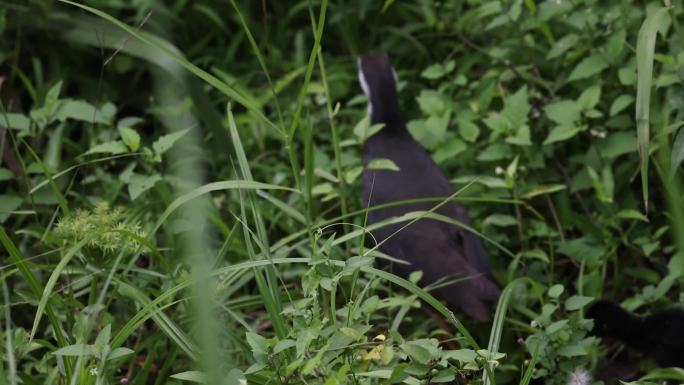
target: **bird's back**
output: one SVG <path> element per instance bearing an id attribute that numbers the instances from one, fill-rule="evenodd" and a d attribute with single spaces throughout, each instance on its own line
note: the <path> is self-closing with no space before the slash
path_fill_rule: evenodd
<path id="1" fill-rule="evenodd" d="M 375 239 L 384 242 L 380 248 L 384 253 L 411 262 L 410 266 L 395 264 L 393 268 L 394 272 L 404 276 L 415 270 L 423 270 L 422 284 L 429 284 L 446 277 L 453 277 L 462 280 L 456 284 L 437 289 L 437 293 L 453 307 L 458 305 L 470 315 L 479 320 L 485 320 L 489 318 L 491 304 L 498 298 L 499 288 L 491 281 L 491 273 L 485 250 L 478 236 L 448 223 L 433 219 L 422 219 L 402 229 L 406 222 L 380 228 L 373 232 Z M 422 198 L 447 198 L 455 192 L 445 175 L 422 147 L 412 138 L 400 117 L 396 100 L 386 100 L 394 95 L 384 88 L 381 99 L 369 94 L 371 115 L 373 123 L 382 123 L 386 126 L 368 140 L 365 145 L 365 162 L 367 166 L 372 160 L 383 158 L 392 160 L 398 167 L 399 171 L 364 169 L 363 188 L 364 204 L 371 206 Z M 410 212 L 429 210 L 441 202 L 425 202 L 389 207 L 369 212 L 369 225 Z M 471 226 L 470 220 L 463 206 L 456 202 L 447 202 L 435 212 Z M 387 83 L 390 77 L 385 75 L 366 80 L 366 88 L 378 87 L 378 79 Z M 379 84 L 386 87 L 394 87 L 393 77 L 390 84 Z M 370 71 L 378 71 L 376 62 Z"/>

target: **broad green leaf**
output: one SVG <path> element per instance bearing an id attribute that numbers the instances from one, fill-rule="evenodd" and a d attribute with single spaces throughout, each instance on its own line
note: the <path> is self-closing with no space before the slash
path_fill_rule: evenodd
<path id="1" fill-rule="evenodd" d="M 30 119 L 26 116 L 22 114 L 18 113 L 0 113 L 0 124 L 4 127 L 8 127 L 11 129 L 22 131 L 29 131 L 31 123 Z"/>
<path id="2" fill-rule="evenodd" d="M 90 148 L 84 155 L 97 154 L 103 153 L 115 155 L 120 154 L 127 153 L 128 149 L 122 141 L 112 141 L 96 145 Z"/>
<path id="3" fill-rule="evenodd" d="M 527 86 L 525 85 L 513 94 L 508 97 L 505 102 L 504 108 L 500 113 L 511 122 L 513 129 L 517 129 L 526 123 L 528 118 L 528 114 L 530 110 L 530 106 L 528 100 Z"/>
<path id="4" fill-rule="evenodd" d="M 515 136 L 507 137 L 505 141 L 510 144 L 521 146 L 528 146 L 532 145 L 530 138 L 530 129 L 528 125 L 523 125 L 518 128 Z"/>
<path id="5" fill-rule="evenodd" d="M 563 100 L 550 104 L 544 107 L 544 112 L 549 119 L 561 126 L 572 126 L 579 121 L 582 107 L 579 103 L 571 100 Z"/>
<path id="6" fill-rule="evenodd" d="M 512 226 L 516 226 L 518 223 L 517 219 L 511 215 L 494 213 L 490 215 L 484 219 L 483 224 L 486 225 L 492 225 L 502 227 Z"/>
<path id="7" fill-rule="evenodd" d="M 549 297 L 554 298 L 556 299 L 560 297 L 564 290 L 564 286 L 561 284 L 558 284 L 551 286 L 548 291 L 548 293 Z"/>
<path id="8" fill-rule="evenodd" d="M 95 355 L 97 352 L 93 345 L 83 344 L 73 344 L 75 345 L 66 346 L 57 350 L 52 353 L 60 356 L 77 356 L 86 357 Z"/>
<path id="9" fill-rule="evenodd" d="M 624 209 L 619 211 L 616 215 L 617 218 L 624 219 L 631 219 L 638 220 L 646 222 L 648 222 L 648 218 L 643 214 L 640 212 L 636 210 L 630 209 Z"/>
<path id="10" fill-rule="evenodd" d="M 383 170 L 400 171 L 399 167 L 390 159 L 386 158 L 378 158 L 371 160 L 367 166 L 368 169 L 373 170 Z"/>
<path id="11" fill-rule="evenodd" d="M 190 128 L 183 130 L 179 131 L 169 134 L 163 136 L 153 143 L 153 149 L 155 154 L 155 158 L 157 161 L 161 161 L 161 156 L 173 146 L 175 142 L 185 135 L 190 129 Z"/>
<path id="12" fill-rule="evenodd" d="M 436 163 L 441 163 L 446 160 L 455 158 L 459 154 L 467 149 L 467 144 L 458 138 L 454 137 L 447 141 L 435 151 L 434 155 L 434 159 Z"/>
<path id="13" fill-rule="evenodd" d="M 60 80 L 50 88 L 46 94 L 44 106 L 48 114 L 52 114 L 55 106 L 58 102 L 60 93 L 61 93 L 62 81 Z"/>
<path id="14" fill-rule="evenodd" d="M 480 134 L 480 130 L 478 126 L 474 123 L 468 120 L 462 119 L 458 119 L 457 121 L 459 133 L 463 139 L 469 142 L 475 142 Z"/>
<path id="15" fill-rule="evenodd" d="M 609 116 L 613 116 L 616 115 L 632 104 L 635 100 L 633 96 L 629 94 L 624 94 L 616 98 L 612 104 L 610 108 Z"/>
<path id="16" fill-rule="evenodd" d="M 546 59 L 549 60 L 554 59 L 562 55 L 570 49 L 571 49 L 576 45 L 580 38 L 575 34 L 571 33 L 557 40 L 546 55 Z"/>
<path id="17" fill-rule="evenodd" d="M 269 344 L 266 338 L 265 338 L 260 335 L 253 332 L 246 332 L 246 341 L 251 348 L 252 352 L 255 354 L 268 354 Z"/>
<path id="18" fill-rule="evenodd" d="M 136 152 L 140 145 L 140 135 L 134 129 L 124 126 L 119 126 L 118 129 L 120 135 L 123 141 L 130 150 L 130 151 Z"/>
<path id="19" fill-rule="evenodd" d="M 584 90 L 578 99 L 577 103 L 581 109 L 590 110 L 594 108 L 598 103 L 600 99 L 601 95 L 601 84 L 596 84 Z"/>
<path id="20" fill-rule="evenodd" d="M 188 381 L 196 383 L 205 384 L 207 377 L 205 373 L 197 371 L 187 371 L 185 372 L 178 373 L 170 375 L 170 378 L 186 381 Z"/>
<path id="21" fill-rule="evenodd" d="M 595 299 L 593 297 L 574 295 L 570 297 L 565 301 L 565 306 L 566 310 L 571 311 L 578 310 L 583 307 L 587 305 Z"/>
<path id="22" fill-rule="evenodd" d="M 60 102 L 57 108 L 55 118 L 60 121 L 64 121 L 70 119 L 91 123 L 91 122 L 105 124 L 110 123 L 112 120 L 116 111 L 113 105 L 110 103 L 105 104 L 102 108 L 98 108 L 84 101 L 80 100 L 65 99 Z"/>
<path id="23" fill-rule="evenodd" d="M 579 63 L 573 70 L 568 78 L 568 82 L 587 78 L 597 74 L 601 72 L 608 67 L 608 63 L 599 55 L 595 54 L 586 58 Z"/>
<path id="24" fill-rule="evenodd" d="M 455 67 L 455 60 L 451 60 L 444 64 L 439 63 L 431 65 L 424 70 L 421 74 L 422 77 L 433 80 L 441 78 L 452 71 Z"/>
<path id="25" fill-rule="evenodd" d="M 131 198 L 131 200 L 135 200 L 137 198 L 143 193 L 151 188 L 158 182 L 162 180 L 161 174 L 146 175 L 138 174 L 133 173 L 128 180 L 128 192 Z"/>
<path id="26" fill-rule="evenodd" d="M 115 349 L 107 356 L 107 360 L 113 360 L 130 355 L 135 353 L 135 351 L 131 349 L 123 347 L 119 347 Z"/>
<path id="27" fill-rule="evenodd" d="M 357 139 L 359 143 L 363 143 L 366 139 L 370 137 L 379 131 L 384 127 L 384 124 L 380 124 L 370 125 L 370 117 L 371 116 L 367 115 L 357 123 L 353 129 L 353 132 Z"/>
<path id="28" fill-rule="evenodd" d="M 579 127 L 569 126 L 555 126 L 544 141 L 543 144 L 545 145 L 566 140 L 567 140 L 575 136 L 579 131 Z"/>
<path id="29" fill-rule="evenodd" d="M 632 131 L 628 132 L 617 132 L 609 136 L 603 141 L 599 143 L 599 150 L 602 156 L 608 158 L 614 158 L 624 154 L 632 153 L 636 148 L 636 134 Z"/>
<path id="30" fill-rule="evenodd" d="M 14 179 L 14 174 L 9 170 L 5 168 L 1 168 L 0 166 L 0 182 Z"/>
<path id="31" fill-rule="evenodd" d="M 6 195 L 2 194 L 4 195 L 0 195 L 0 223 L 2 223 L 10 216 L 11 212 L 15 210 L 21 206 L 23 199 L 19 197 L 12 195 Z"/>
<path id="32" fill-rule="evenodd" d="M 449 108 L 449 102 L 447 97 L 443 94 L 437 91 L 431 90 L 423 90 L 416 99 L 422 111 L 426 114 L 432 116 L 440 116 L 444 114 Z"/>

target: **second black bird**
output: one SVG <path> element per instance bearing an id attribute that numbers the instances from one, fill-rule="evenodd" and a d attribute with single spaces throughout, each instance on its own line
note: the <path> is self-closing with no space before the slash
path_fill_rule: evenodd
<path id="1" fill-rule="evenodd" d="M 368 108 L 372 124 L 384 124 L 383 128 L 365 142 L 365 164 L 380 158 L 390 159 L 399 167 L 400 171 L 365 169 L 363 175 L 363 189 L 364 203 L 370 206 L 420 198 L 448 197 L 455 192 L 448 179 L 428 154 L 414 139 L 408 131 L 401 116 L 396 86 L 396 75 L 386 54 L 370 54 L 359 58 L 359 81 L 369 100 Z M 458 307 L 477 320 L 489 320 L 492 306 L 501 292 L 492 279 L 490 267 L 485 250 L 478 236 L 470 232 L 439 220 L 424 218 L 391 236 L 406 223 L 385 226 L 372 232 L 378 242 L 386 240 L 379 249 L 386 254 L 407 261 L 411 265 L 395 264 L 394 272 L 405 277 L 413 271 L 422 269 L 423 277 L 420 284 L 426 285 L 447 277 L 462 278 L 458 283 L 436 289 L 438 296 L 446 300 L 450 307 Z M 368 212 L 369 225 L 410 212 L 430 210 L 437 202 L 395 206 Z M 470 220 L 463 206 L 455 202 L 447 202 L 435 212 L 470 225 Z"/>
<path id="2" fill-rule="evenodd" d="M 679 367 L 684 368 L 684 339 L 682 335 L 684 331 L 684 309 L 669 309 L 661 311 L 647 317 L 640 317 L 624 309 L 616 303 L 605 300 L 601 300 L 594 303 L 587 312 L 586 317 L 594 320 L 593 335 L 614 339 L 654 360 L 659 365 L 663 367 Z"/>

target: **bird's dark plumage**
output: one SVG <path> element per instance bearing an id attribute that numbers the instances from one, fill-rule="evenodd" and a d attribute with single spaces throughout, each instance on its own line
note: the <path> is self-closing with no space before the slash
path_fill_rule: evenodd
<path id="1" fill-rule="evenodd" d="M 390 159 L 399 167 L 400 171 L 364 169 L 363 177 L 364 203 L 370 206 L 419 198 L 438 197 L 445 198 L 453 194 L 454 190 L 447 178 L 425 150 L 416 142 L 407 130 L 400 113 L 396 87 L 396 75 L 386 54 L 370 54 L 359 58 L 359 81 L 369 100 L 369 110 L 372 124 L 384 124 L 384 128 L 366 140 L 364 161 L 367 165 L 372 159 L 385 158 Z M 393 236 L 381 245 L 380 251 L 408 262 L 412 265 L 395 264 L 394 271 L 403 277 L 416 270 L 423 270 L 422 284 L 426 285 L 446 277 L 455 277 L 463 280 L 454 284 L 436 289 L 438 296 L 446 300 L 450 307 L 459 307 L 478 321 L 490 319 L 491 306 L 498 298 L 500 291 L 491 276 L 491 271 L 485 250 L 478 236 L 453 225 L 433 219 L 421 219 Z M 413 211 L 430 210 L 437 202 L 396 206 L 369 212 L 369 225 Z M 436 212 L 470 225 L 470 219 L 463 206 L 455 202 L 449 202 L 439 208 Z M 372 233 L 378 242 L 386 239 L 406 223 L 383 227 Z"/>
<path id="2" fill-rule="evenodd" d="M 616 303 L 604 299 L 596 302 L 588 309 L 586 317 L 594 320 L 594 327 L 591 334 L 600 337 L 605 337 L 614 339 L 654 360 L 659 365 L 665 367 L 674 366 L 684 368 L 684 309 L 669 309 L 661 311 L 647 317 L 640 317 L 624 309 Z"/>

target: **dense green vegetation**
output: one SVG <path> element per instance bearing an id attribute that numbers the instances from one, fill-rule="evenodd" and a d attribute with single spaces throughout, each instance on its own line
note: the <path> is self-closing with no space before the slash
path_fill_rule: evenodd
<path id="1" fill-rule="evenodd" d="M 611 383 L 606 367 L 632 353 L 590 337 L 591 321 L 584 318 L 584 309 L 595 298 L 611 298 L 642 314 L 684 302 L 684 204 L 681 186 L 684 155 L 684 48 L 681 1 L 664 2 L 575 0 L 265 1 L 106 0 L 75 2 L 27 0 L 0 2 L 0 99 L 0 292 L 0 384 L 176 384 L 192 382 L 215 384 L 387 384 L 392 383 L 581 384 L 587 373 Z M 363 140 L 375 131 L 366 115 L 366 99 L 357 83 L 356 55 L 375 50 L 387 50 L 398 73 L 403 113 L 413 136 L 431 152 L 459 192 L 453 199 L 464 202 L 486 244 L 498 283 L 504 290 L 492 324 L 474 323 L 458 312 L 453 316 L 423 288 L 379 269 L 360 198 Z M 663 378 L 684 379 L 682 370 L 658 370 L 646 359 L 631 368 L 644 384 Z"/>

